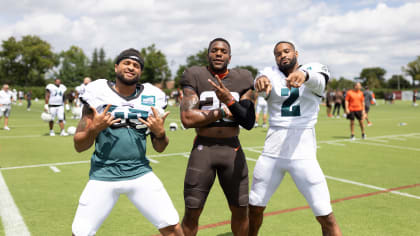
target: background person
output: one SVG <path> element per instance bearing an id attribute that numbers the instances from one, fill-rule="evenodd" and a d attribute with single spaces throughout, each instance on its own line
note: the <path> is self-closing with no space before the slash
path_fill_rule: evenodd
<path id="1" fill-rule="evenodd" d="M 262 127 L 265 128 L 267 127 L 267 122 L 268 110 L 267 103 L 264 97 L 261 95 L 257 93 L 255 93 L 256 97 L 256 113 L 255 111 L 256 116 L 255 121 L 255 126 L 253 127 L 258 127 L 259 116 L 261 112 L 263 115 L 263 122 Z"/>
<path id="2" fill-rule="evenodd" d="M 354 131 L 354 119 L 356 118 L 359 122 L 362 134 L 362 139 L 366 138 L 364 123 L 365 111 L 364 96 L 362 91 L 361 90 L 362 86 L 359 82 L 354 85 L 354 89 L 347 92 L 346 97 L 345 104 L 347 117 L 350 121 L 351 136 L 350 137 L 351 140 L 355 140 Z"/>
<path id="3" fill-rule="evenodd" d="M 56 78 L 53 84 L 48 84 L 46 88 L 45 101 L 44 109 L 46 113 L 50 113 L 53 119 L 49 123 L 49 130 L 50 128 L 49 135 L 51 136 L 55 136 L 54 128 L 54 121 L 57 116 L 59 124 L 60 130 L 61 128 L 60 136 L 68 136 L 64 128 L 65 112 L 64 105 L 65 97 L 65 93 L 67 89 L 61 82 L 60 78 Z"/>
<path id="4" fill-rule="evenodd" d="M 2 89 L 0 92 L 0 120 L 4 115 L 4 125 L 3 129 L 8 131 L 11 129 L 8 127 L 8 123 L 11 110 L 11 105 L 14 100 L 13 92 L 9 91 L 9 86 L 8 84 L 4 84 L 2 87 Z"/>
<path id="5" fill-rule="evenodd" d="M 27 102 L 27 111 L 30 111 L 31 106 L 32 102 L 31 104 L 32 96 L 32 90 L 30 90 L 25 94 L 25 98 Z"/>
<path id="6" fill-rule="evenodd" d="M 369 120 L 368 116 L 370 109 L 370 105 L 373 104 L 374 104 L 374 99 L 373 92 L 369 90 L 368 86 L 366 86 L 364 91 L 363 92 L 364 99 L 365 111 L 365 117 L 368 126 L 372 126 L 372 124 Z"/>
<path id="7" fill-rule="evenodd" d="M 340 108 L 342 105 L 342 101 L 344 100 L 343 95 L 343 93 L 339 90 L 337 89 L 335 93 L 334 100 L 334 108 L 332 113 L 333 117 L 340 118 Z"/>

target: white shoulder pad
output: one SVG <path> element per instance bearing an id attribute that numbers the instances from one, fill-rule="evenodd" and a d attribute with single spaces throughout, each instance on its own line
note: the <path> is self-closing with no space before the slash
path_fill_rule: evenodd
<path id="1" fill-rule="evenodd" d="M 327 66 L 324 65 L 319 63 L 313 62 L 315 63 L 309 63 L 302 66 L 301 68 L 306 70 L 316 72 L 321 73 L 328 77 L 329 80 L 330 76 L 330 73 L 327 67 Z"/>
<path id="2" fill-rule="evenodd" d="M 50 90 L 55 86 L 53 84 L 49 84 L 46 86 L 46 90 Z"/>
<path id="3" fill-rule="evenodd" d="M 90 83 L 85 87 L 85 91 L 81 96 L 82 100 L 88 103 L 92 106 L 96 107 L 97 104 L 95 102 L 97 94 L 105 90 L 106 86 L 108 86 L 107 84 L 107 80 L 103 79 L 99 79 Z"/>

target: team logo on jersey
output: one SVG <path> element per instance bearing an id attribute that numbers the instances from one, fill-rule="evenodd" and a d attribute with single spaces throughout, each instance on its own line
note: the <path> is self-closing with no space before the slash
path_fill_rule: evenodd
<path id="1" fill-rule="evenodd" d="M 155 96 L 151 96 L 143 95 L 141 97 L 141 103 L 142 105 L 151 106 L 155 106 L 155 102 L 156 100 Z"/>

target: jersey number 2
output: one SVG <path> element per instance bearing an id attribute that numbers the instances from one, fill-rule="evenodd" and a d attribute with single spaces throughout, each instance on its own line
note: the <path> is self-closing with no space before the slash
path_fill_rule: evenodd
<path id="1" fill-rule="evenodd" d="M 281 113 L 282 116 L 300 116 L 300 105 L 291 105 L 298 99 L 299 95 L 299 89 L 297 88 L 291 88 L 291 90 L 290 90 L 287 88 L 282 88 L 281 91 L 281 96 L 289 96 L 282 104 Z"/>

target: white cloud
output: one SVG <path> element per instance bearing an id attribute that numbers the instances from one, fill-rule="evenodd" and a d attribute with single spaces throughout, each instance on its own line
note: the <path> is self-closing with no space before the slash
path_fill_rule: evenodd
<path id="1" fill-rule="evenodd" d="M 275 43 L 280 40 L 290 40 L 295 42 L 300 54 L 300 62 L 318 61 L 328 64 L 335 77 L 344 76 L 351 78 L 356 77 L 365 66 L 380 66 L 386 69 L 390 74 L 401 73 L 400 68 L 416 57 L 420 51 L 420 3 L 408 1 L 399 2 L 392 0 L 376 5 L 376 1 L 369 0 L 357 3 L 330 0 L 322 1 L 301 0 L 277 1 L 258 1 L 247 0 L 239 1 L 209 0 L 193 1 L 181 0 L 167 1 L 145 0 L 140 1 L 88 0 L 77 2 L 53 0 L 19 1 L 4 0 L 0 26 L 0 39 L 4 40 L 11 36 L 18 37 L 29 34 L 35 34 L 52 44 L 55 51 L 67 50 L 71 45 L 81 46 L 89 56 L 95 47 L 104 47 L 109 57 L 114 57 L 120 51 L 128 47 L 143 48 L 153 43 L 166 54 L 174 74 L 179 64 L 184 64 L 186 57 L 195 53 L 207 46 L 208 42 L 215 37 L 224 37 L 231 42 L 233 55 L 232 65 L 251 65 L 260 68 L 274 64 L 272 51 Z"/>

